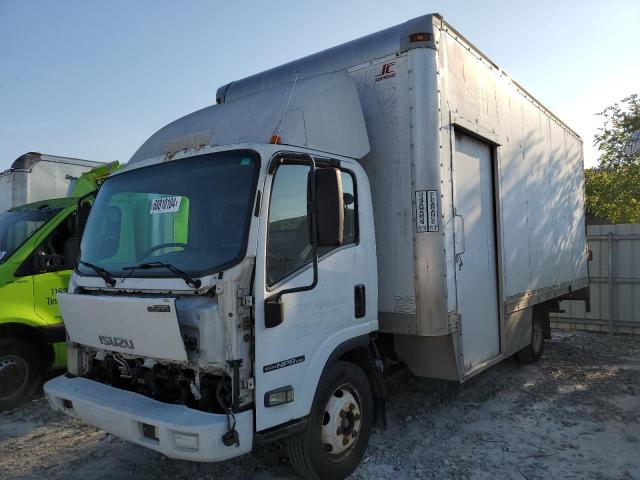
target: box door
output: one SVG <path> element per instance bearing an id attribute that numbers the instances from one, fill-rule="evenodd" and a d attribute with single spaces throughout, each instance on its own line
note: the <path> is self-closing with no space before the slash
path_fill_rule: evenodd
<path id="1" fill-rule="evenodd" d="M 456 279 L 458 312 L 461 316 L 461 325 L 464 363 L 465 371 L 500 354 L 500 342 L 497 273 L 492 151 L 490 146 L 470 136 L 456 131 L 453 163 L 454 173 L 454 194 L 456 250 Z"/>

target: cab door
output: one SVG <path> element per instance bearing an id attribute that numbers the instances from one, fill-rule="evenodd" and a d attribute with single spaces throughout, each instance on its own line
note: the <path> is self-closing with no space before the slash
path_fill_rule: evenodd
<path id="1" fill-rule="evenodd" d="M 37 315 L 42 319 L 45 324 L 55 324 L 63 321 L 58 305 L 57 296 L 58 292 L 66 292 L 72 270 L 66 269 L 65 270 L 51 271 L 34 275 L 34 309 Z"/>
<path id="2" fill-rule="evenodd" d="M 265 325 L 265 300 L 286 289 L 309 286 L 313 283 L 312 251 L 308 207 L 308 187 L 309 165 L 284 163 L 267 176 L 265 197 L 261 207 L 267 214 L 261 215 L 260 240 L 256 264 L 255 289 L 256 294 L 255 329 L 256 430 L 260 431 L 308 415 L 320 375 L 330 355 L 338 345 L 355 337 L 365 336 L 377 326 L 377 286 L 373 221 L 370 208 L 369 187 L 360 165 L 341 162 L 340 170 L 344 202 L 344 239 L 341 246 L 322 248 L 319 253 L 317 284 L 312 289 L 284 294 L 281 298 L 284 314 L 282 323 L 270 328 Z M 274 406 L 267 406 L 266 398 L 269 392 L 287 388 L 292 398 L 291 402 Z"/>
<path id="3" fill-rule="evenodd" d="M 74 211 L 60 221 L 42 241 L 32 254 L 39 258 L 38 262 L 31 263 L 40 267 L 33 275 L 33 304 L 36 315 L 42 320 L 43 324 L 54 324 L 61 323 L 62 319 L 58 305 L 57 292 L 66 292 L 73 266 L 65 263 L 68 239 L 72 237 L 74 233 L 76 213 Z"/>

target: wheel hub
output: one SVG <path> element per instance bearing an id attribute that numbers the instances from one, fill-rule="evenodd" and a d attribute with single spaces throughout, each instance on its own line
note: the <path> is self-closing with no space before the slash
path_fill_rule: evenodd
<path id="1" fill-rule="evenodd" d="M 362 422 L 360 405 L 357 393 L 350 385 L 343 385 L 334 391 L 326 404 L 323 417 L 322 432 L 322 440 L 325 451 L 331 456 L 343 454 L 353 447 L 359 434 Z"/>
<path id="2" fill-rule="evenodd" d="M 13 355 L 7 355 L 9 356 L 0 357 L 0 398 L 9 398 L 19 391 L 28 382 L 28 367 L 26 361 L 20 357 Z"/>

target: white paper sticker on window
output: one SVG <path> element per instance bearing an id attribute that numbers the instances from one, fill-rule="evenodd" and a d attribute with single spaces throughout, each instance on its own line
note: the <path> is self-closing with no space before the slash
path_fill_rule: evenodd
<path id="1" fill-rule="evenodd" d="M 415 192 L 416 198 L 416 228 L 418 233 L 429 232 L 439 232 L 438 207 L 438 198 L 436 190 L 421 190 Z"/>
<path id="2" fill-rule="evenodd" d="M 149 214 L 168 213 L 174 213 L 178 211 L 180 207 L 182 196 L 170 196 L 172 197 L 167 197 L 152 199 L 151 204 L 150 210 Z"/>

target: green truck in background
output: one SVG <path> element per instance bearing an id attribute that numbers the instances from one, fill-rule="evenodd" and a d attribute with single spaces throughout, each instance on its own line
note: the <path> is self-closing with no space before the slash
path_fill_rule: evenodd
<path id="1" fill-rule="evenodd" d="M 56 296 L 59 291 L 66 291 L 71 272 L 77 260 L 77 241 L 83 213 L 78 211 L 79 201 L 95 190 L 103 180 L 120 167 L 117 161 L 97 167 L 81 175 L 74 183 L 69 197 L 41 201 L 13 208 L 0 213 L 0 411 L 13 408 L 32 397 L 41 385 L 46 374 L 52 368 L 64 367 L 66 362 L 65 332 L 58 306 Z"/>

